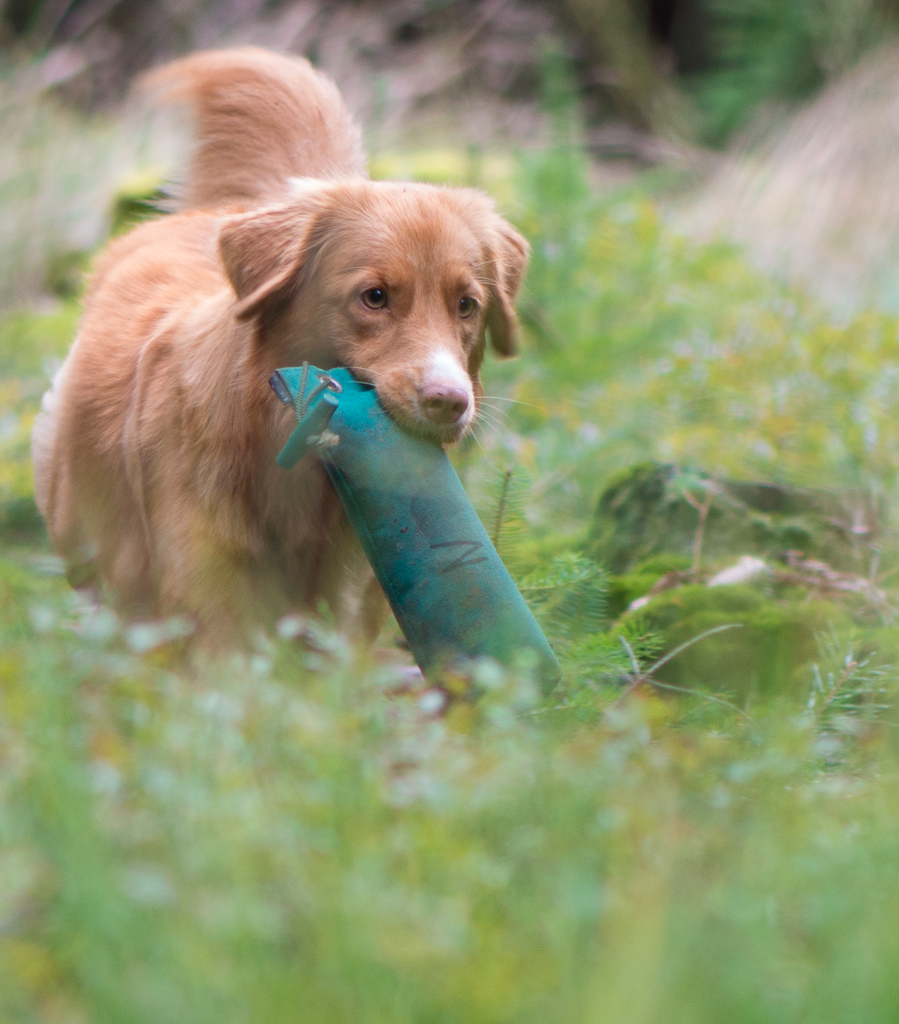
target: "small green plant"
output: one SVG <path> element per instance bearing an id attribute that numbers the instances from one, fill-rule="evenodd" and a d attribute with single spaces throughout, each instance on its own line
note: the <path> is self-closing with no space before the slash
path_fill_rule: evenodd
<path id="1" fill-rule="evenodd" d="M 874 653 L 863 654 L 859 651 L 865 646 L 864 641 L 849 642 L 832 628 L 818 636 L 818 659 L 811 665 L 812 683 L 807 706 L 819 726 L 832 725 L 835 719 L 844 716 L 870 721 L 878 718 L 892 709 L 897 675 L 895 667 L 878 659 Z"/>
<path id="2" fill-rule="evenodd" d="M 558 645 L 567 645 L 598 632 L 606 624 L 606 575 L 599 565 L 584 557 L 573 553 L 553 558 L 548 571 L 528 576 L 518 582 L 521 590 L 529 601 L 549 637 Z"/>
<path id="3" fill-rule="evenodd" d="M 506 468 L 498 471 L 493 485 L 488 489 L 486 497 L 482 504 L 480 515 L 494 546 L 511 570 L 519 558 L 520 543 L 526 530 L 525 513 L 525 504 L 529 485 L 526 473 L 520 466 Z"/>

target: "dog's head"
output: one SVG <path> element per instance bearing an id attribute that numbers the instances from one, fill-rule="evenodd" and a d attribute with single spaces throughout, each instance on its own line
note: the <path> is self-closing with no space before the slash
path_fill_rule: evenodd
<path id="1" fill-rule="evenodd" d="M 233 215 L 225 220 L 220 236 L 220 253 L 237 298 L 236 317 L 258 321 L 262 345 L 269 335 L 288 345 L 297 360 L 324 366 L 344 365 L 375 386 L 385 407 L 402 423 L 444 442 L 457 441 L 474 422 L 480 387 L 479 374 L 487 338 L 499 356 L 514 355 L 516 345 L 515 297 L 528 259 L 528 243 L 497 213 L 491 201 L 477 190 L 355 180 L 331 182 L 299 181 L 295 200 L 282 206 Z"/>

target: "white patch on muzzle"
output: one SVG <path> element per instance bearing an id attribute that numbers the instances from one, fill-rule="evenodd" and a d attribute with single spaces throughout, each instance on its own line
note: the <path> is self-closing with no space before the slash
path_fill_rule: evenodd
<path id="1" fill-rule="evenodd" d="M 431 357 L 422 376 L 422 388 L 431 385 L 455 387 L 465 389 L 471 403 L 474 397 L 470 377 L 457 358 L 447 350 L 437 350 Z"/>
<path id="2" fill-rule="evenodd" d="M 438 349 L 432 353 L 422 372 L 419 384 L 420 395 L 424 395 L 428 389 L 450 389 L 462 392 L 467 396 L 468 404 L 466 409 L 454 424 L 464 432 L 471 425 L 476 415 L 473 385 L 468 373 L 459 360 L 458 356 L 445 349 Z"/>

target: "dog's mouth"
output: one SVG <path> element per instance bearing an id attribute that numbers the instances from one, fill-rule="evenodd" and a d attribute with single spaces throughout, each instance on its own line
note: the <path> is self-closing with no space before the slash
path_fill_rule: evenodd
<path id="1" fill-rule="evenodd" d="M 415 435 L 444 445 L 456 443 L 474 426 L 475 416 L 466 416 L 452 423 L 437 422 L 423 413 L 417 404 L 411 407 L 407 404 L 396 402 L 379 393 L 379 398 L 390 416 L 406 430 Z"/>
<path id="2" fill-rule="evenodd" d="M 435 440 L 444 445 L 458 443 L 474 425 L 474 418 L 463 424 L 443 425 L 437 425 L 426 419 L 420 417 L 416 423 L 415 431 L 427 438 Z"/>
<path id="3" fill-rule="evenodd" d="M 456 443 L 474 426 L 477 411 L 474 396 L 458 387 L 428 389 L 417 387 L 410 381 L 400 386 L 377 380 L 374 372 L 354 369 L 356 376 L 374 386 L 381 403 L 390 416 L 404 429 L 415 435 L 444 445 Z"/>

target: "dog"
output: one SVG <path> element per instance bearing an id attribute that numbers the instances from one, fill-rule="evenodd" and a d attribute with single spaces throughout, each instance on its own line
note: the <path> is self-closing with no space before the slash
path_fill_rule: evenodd
<path id="1" fill-rule="evenodd" d="M 327 606 L 340 629 L 372 643 L 386 617 L 386 603 L 321 464 L 309 455 L 291 472 L 278 468 L 274 459 L 296 422 L 267 383 L 276 368 L 308 362 L 324 369 L 343 365 L 374 387 L 385 408 L 401 425 L 448 445 L 460 439 L 475 421 L 482 389 L 479 376 L 487 340 L 500 357 L 516 352 L 515 298 L 528 260 L 528 245 L 480 190 L 368 180 L 359 133 L 334 83 L 303 60 L 249 47 L 196 53 L 149 73 L 143 85 L 167 102 L 186 102 L 194 115 L 196 139 L 176 213 L 143 224 L 111 243 L 95 262 L 77 338 L 42 402 L 32 439 L 36 501 L 73 586 L 92 587 L 133 617 L 191 616 L 199 636 L 214 646 L 239 644 L 286 614 Z"/>

